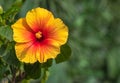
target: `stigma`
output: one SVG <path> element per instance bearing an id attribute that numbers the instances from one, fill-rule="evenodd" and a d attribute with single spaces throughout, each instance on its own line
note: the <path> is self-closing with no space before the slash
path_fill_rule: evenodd
<path id="1" fill-rule="evenodd" d="M 38 31 L 40 32 L 35 33 L 35 37 L 38 39 L 42 38 L 42 32 Z"/>

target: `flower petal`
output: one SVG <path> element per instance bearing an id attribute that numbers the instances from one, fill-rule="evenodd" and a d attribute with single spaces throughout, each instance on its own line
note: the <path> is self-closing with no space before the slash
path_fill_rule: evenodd
<path id="1" fill-rule="evenodd" d="M 52 58 L 56 58 L 56 57 L 60 52 L 60 46 L 59 45 L 56 41 L 49 39 L 45 40 L 44 42 L 40 43 L 38 48 L 37 51 L 36 57 L 40 63 L 46 62 L 47 60 Z"/>
<path id="2" fill-rule="evenodd" d="M 53 21 L 50 20 L 47 24 L 45 29 L 44 30 L 44 34 L 46 34 L 47 38 L 54 39 L 57 43 L 58 41 L 59 45 L 62 45 L 66 43 L 67 42 L 68 34 L 68 27 L 63 23 L 61 19 L 58 18 Z"/>
<path id="3" fill-rule="evenodd" d="M 34 36 L 32 32 L 32 31 L 27 24 L 25 19 L 24 18 L 20 18 L 22 19 L 19 19 L 16 23 L 12 25 L 14 35 L 13 33 L 13 37 L 15 41 L 21 43 L 28 42 L 32 40 L 34 40 L 35 37 Z"/>
<path id="4" fill-rule="evenodd" d="M 46 23 L 49 19 L 53 18 L 53 17 L 52 13 L 47 10 L 43 8 L 36 8 L 34 9 L 33 9 L 27 13 L 26 18 L 28 24 L 31 28 L 33 30 L 36 32 L 39 30 L 41 29 L 39 28 L 43 28 Z"/>
<path id="5" fill-rule="evenodd" d="M 17 43 L 15 46 L 16 54 L 18 59 L 22 62 L 29 63 L 33 63 L 37 61 L 37 60 L 41 63 L 45 62 L 49 59 L 51 58 L 55 58 L 60 52 L 60 47 L 58 43 L 56 41 L 52 40 L 45 40 L 44 42 L 40 43 L 41 42 L 36 42 L 22 43 L 23 44 Z"/>
<path id="6" fill-rule="evenodd" d="M 36 54 L 36 47 L 34 46 L 34 42 L 30 42 L 28 43 L 17 43 L 15 46 L 16 53 L 17 57 L 21 62 L 30 63 L 35 63 L 37 61 Z"/>

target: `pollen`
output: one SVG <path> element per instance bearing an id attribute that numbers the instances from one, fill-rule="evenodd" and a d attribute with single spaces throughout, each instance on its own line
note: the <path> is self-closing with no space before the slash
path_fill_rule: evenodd
<path id="1" fill-rule="evenodd" d="M 40 31 L 35 34 L 35 35 L 37 39 L 43 38 L 42 37 L 42 31 L 41 33 Z"/>

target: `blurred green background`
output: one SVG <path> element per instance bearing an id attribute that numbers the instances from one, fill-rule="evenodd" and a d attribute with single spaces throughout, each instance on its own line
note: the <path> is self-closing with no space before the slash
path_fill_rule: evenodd
<path id="1" fill-rule="evenodd" d="M 16 15 L 16 20 L 21 17 L 25 17 L 27 11 L 31 9 L 39 6 L 40 7 L 46 8 L 53 12 L 56 18 L 57 17 L 61 18 L 64 22 L 69 28 L 69 38 L 68 43 L 72 50 L 72 55 L 69 60 L 69 61 L 58 64 L 54 64 L 50 69 L 50 75 L 48 80 L 47 83 L 120 83 L 120 0 L 23 0 L 23 3 L 18 3 L 22 0 L 11 0 L 0 0 L 0 5 L 3 7 L 4 11 L 5 11 L 11 7 L 13 3 L 17 3 L 17 5 L 21 7 L 20 12 Z"/>

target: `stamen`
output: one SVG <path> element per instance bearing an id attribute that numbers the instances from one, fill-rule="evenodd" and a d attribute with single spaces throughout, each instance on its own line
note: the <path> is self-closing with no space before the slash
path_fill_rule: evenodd
<path id="1" fill-rule="evenodd" d="M 42 31 L 41 33 L 40 31 L 35 34 L 35 35 L 37 39 L 40 39 L 42 36 Z"/>

